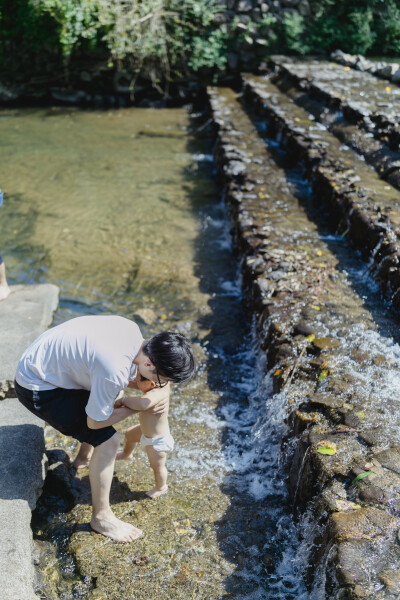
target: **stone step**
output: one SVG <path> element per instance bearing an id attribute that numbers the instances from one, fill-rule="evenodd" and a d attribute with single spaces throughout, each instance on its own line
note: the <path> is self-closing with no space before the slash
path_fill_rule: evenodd
<path id="1" fill-rule="evenodd" d="M 19 358 L 28 345 L 51 324 L 58 302 L 58 288 L 51 284 L 27 286 L 23 285 L 11 286 L 11 292 L 8 298 L 0 303 L 0 484 L 0 587 L 2 600 L 38 600 L 34 590 L 34 576 L 32 546 L 31 513 L 41 492 L 46 472 L 47 459 L 45 454 L 44 433 L 44 422 L 37 418 L 22 406 L 16 398 L 13 386 L 13 381 Z"/>
<path id="2" fill-rule="evenodd" d="M 397 90 L 386 91 L 387 85 L 382 87 L 382 82 L 376 82 L 374 77 L 373 93 L 367 98 L 365 89 L 371 85 L 371 75 L 358 73 L 358 81 L 354 84 L 343 67 L 322 61 L 312 61 L 300 63 L 277 58 L 271 61 L 274 71 L 270 79 L 284 93 L 310 113 L 344 143 L 361 155 L 376 169 L 380 176 L 400 190 L 400 163 L 399 140 L 391 137 L 397 126 L 392 123 L 392 127 L 381 117 L 380 122 L 385 122 L 383 128 L 373 120 L 380 107 L 375 94 L 378 85 L 380 95 L 395 105 L 399 101 Z M 350 99 L 353 95 L 364 104 L 355 112 L 355 101 Z M 398 115 L 391 120 L 399 119 Z M 344 79 L 339 77 L 344 74 Z"/>
<path id="3" fill-rule="evenodd" d="M 400 99 L 400 86 L 380 80 L 368 73 L 357 71 L 332 62 L 317 60 L 302 61 L 285 57 L 272 57 L 271 65 L 299 82 L 305 92 L 309 93 L 315 99 L 323 101 L 337 110 L 342 112 L 347 119 L 373 134 L 376 138 L 388 143 L 393 150 L 398 151 L 400 142 L 400 112 L 398 108 Z"/>
<path id="4" fill-rule="evenodd" d="M 259 117 L 265 120 L 270 134 L 276 137 L 295 162 L 302 161 L 306 167 L 314 192 L 329 209 L 332 215 L 332 225 L 334 229 L 339 228 L 362 253 L 364 258 L 373 261 L 373 270 L 377 279 L 397 310 L 400 310 L 400 192 L 392 186 L 379 178 L 376 172 L 351 150 L 341 145 L 340 141 L 325 128 L 311 119 L 308 113 L 284 94 L 266 77 L 243 75 L 243 82 L 246 100 L 255 108 Z"/>
<path id="5" fill-rule="evenodd" d="M 334 546 L 334 576 L 327 568 L 326 576 L 340 593 L 352 594 L 351 598 L 392 598 L 390 581 L 382 585 L 384 570 L 400 568 L 400 556 L 397 552 L 397 532 L 400 520 L 391 514 L 393 504 L 400 507 L 400 421 L 395 394 L 378 390 L 372 392 L 371 381 L 384 381 L 388 366 L 382 349 L 387 341 L 379 336 L 373 318 L 351 285 L 341 267 L 341 253 L 348 252 L 346 244 L 338 238 L 335 243 L 324 238 L 290 188 L 285 171 L 277 166 L 274 151 L 267 148 L 232 90 L 211 88 L 208 93 L 216 135 L 215 154 L 225 198 L 234 224 L 234 241 L 242 257 L 243 284 L 246 301 L 255 316 L 261 345 L 266 351 L 275 389 L 287 407 L 289 448 L 296 448 L 284 458 L 290 465 L 289 487 L 293 509 L 307 507 L 313 497 L 313 516 L 318 544 L 309 554 L 314 573 L 318 564 L 323 567 L 324 550 Z M 400 382 L 400 360 L 390 366 L 391 376 Z M 356 476 L 369 470 L 375 471 L 352 485 Z M 325 455 L 318 451 L 324 446 L 333 449 L 333 455 Z M 389 439 L 393 445 L 386 455 L 383 451 Z M 374 595 L 379 585 L 380 595 Z M 384 469 L 391 462 L 392 468 Z"/>

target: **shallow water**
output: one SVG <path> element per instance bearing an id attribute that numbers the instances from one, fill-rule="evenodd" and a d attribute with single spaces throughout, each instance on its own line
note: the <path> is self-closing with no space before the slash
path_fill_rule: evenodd
<path id="1" fill-rule="evenodd" d="M 116 514 L 144 528 L 145 536 L 133 545 L 116 545 L 88 529 L 90 501 L 87 470 L 82 470 L 73 481 L 73 506 L 53 492 L 41 500 L 32 522 L 36 541 L 40 545 L 38 589 L 43 598 L 69 600 L 165 597 L 185 600 L 230 597 L 250 600 L 307 598 L 295 558 L 296 536 L 286 505 L 287 497 L 278 462 L 285 406 L 280 397 L 271 395 L 269 376 L 263 379 L 264 365 L 258 362 L 250 325 L 243 313 L 236 260 L 232 252 L 224 206 L 220 203 L 211 169 L 208 140 L 188 131 L 196 126 L 185 111 L 140 109 L 100 112 L 56 108 L 0 112 L 0 153 L 5 201 L 0 213 L 0 246 L 6 262 L 10 283 L 53 282 L 60 286 L 61 295 L 55 323 L 81 314 L 116 313 L 138 320 L 145 336 L 171 326 L 193 339 L 200 374 L 188 387 L 173 392 L 170 426 L 177 445 L 168 461 L 170 490 L 168 495 L 152 503 L 143 494 L 152 485 L 151 472 L 140 448 L 131 463 L 118 462 L 113 484 L 112 504 Z M 46 437 L 48 448 L 59 447 L 73 457 L 77 444 L 47 428 Z"/>

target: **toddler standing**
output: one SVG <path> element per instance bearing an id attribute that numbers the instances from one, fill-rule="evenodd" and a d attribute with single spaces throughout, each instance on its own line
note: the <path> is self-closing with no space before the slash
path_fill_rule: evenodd
<path id="1" fill-rule="evenodd" d="M 133 451 L 138 443 L 144 447 L 147 453 L 151 467 L 154 473 L 155 481 L 155 487 L 145 493 L 151 498 L 156 498 L 168 492 L 167 477 L 166 458 L 168 452 L 173 450 L 174 446 L 174 440 L 170 433 L 168 421 L 168 411 L 160 414 L 155 414 L 148 411 L 139 411 L 139 425 L 136 425 L 126 430 L 125 435 L 123 450 L 117 454 L 116 460 L 127 460 L 132 458 Z M 135 382 L 137 387 L 141 392 L 145 393 L 155 387 L 155 383 L 143 377 L 139 373 L 136 378 Z M 129 396 L 124 396 L 118 403 L 134 410 L 134 405 L 130 406 L 130 400 Z"/>

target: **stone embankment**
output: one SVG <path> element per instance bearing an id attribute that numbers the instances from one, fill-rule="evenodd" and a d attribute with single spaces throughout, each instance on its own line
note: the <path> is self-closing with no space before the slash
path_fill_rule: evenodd
<path id="1" fill-rule="evenodd" d="M 251 99 L 263 118 L 268 119 L 268 125 L 272 135 L 279 136 L 282 145 L 294 161 L 302 161 L 306 168 L 315 194 L 323 199 L 331 211 L 333 228 L 345 235 L 362 253 L 364 257 L 371 260 L 371 267 L 382 287 L 396 308 L 400 308 L 399 234 L 400 216 L 399 206 L 400 200 L 400 192 L 384 181 L 362 160 L 346 147 L 343 147 L 337 138 L 324 128 L 315 123 L 304 109 L 293 103 L 292 99 L 284 94 L 266 78 L 248 77 L 243 78 L 247 98 Z"/>
<path id="2" fill-rule="evenodd" d="M 400 98 L 400 90 L 397 86 L 391 87 L 367 73 L 357 72 L 336 64 L 320 60 L 299 61 L 282 57 L 272 57 L 269 64 L 274 73 L 272 81 L 295 102 L 304 108 L 343 142 L 365 158 L 377 171 L 381 177 L 400 189 L 400 130 L 399 115 L 396 107 Z"/>
<path id="3" fill-rule="evenodd" d="M 33 585 L 34 575 L 32 553 L 31 513 L 41 492 L 45 478 L 47 461 L 45 453 L 43 422 L 30 413 L 17 401 L 13 387 L 13 381 L 18 360 L 24 349 L 51 324 L 54 312 L 58 304 L 58 288 L 50 284 L 29 286 L 13 286 L 10 296 L 0 303 L 0 451 L 0 534 L 1 538 L 0 561 L 0 587 L 2 600 L 37 600 Z"/>
<path id="4" fill-rule="evenodd" d="M 385 260 L 398 254 L 397 233 L 400 214 L 393 200 L 399 193 L 385 184 L 349 150 L 342 150 L 330 134 L 305 118 L 307 114 L 267 82 L 245 76 L 246 94 L 268 131 L 281 145 L 280 151 L 262 139 L 233 91 L 229 89 L 209 89 L 209 97 L 216 134 L 215 154 L 225 198 L 232 216 L 235 242 L 242 259 L 243 285 L 248 306 L 255 315 L 261 346 L 267 353 L 268 368 L 272 370 L 275 390 L 287 405 L 288 431 L 284 445 L 293 510 L 299 519 L 314 523 L 308 549 L 309 586 L 315 590 L 318 582 L 318 597 L 385 600 L 398 598 L 400 593 L 400 551 L 398 542 L 400 529 L 400 413 L 392 385 L 400 379 L 400 362 L 391 340 L 381 335 L 373 315 L 345 272 L 343 261 L 353 252 L 341 237 L 332 235 L 313 219 L 327 207 L 333 210 L 332 233 L 337 230 L 338 222 L 359 247 L 381 264 L 385 262 L 384 255 L 377 256 L 388 245 L 392 250 Z M 300 200 L 291 188 L 286 169 L 280 167 L 284 156 L 286 162 L 302 161 L 313 183 L 314 195 Z M 378 277 L 390 279 L 381 266 Z"/>
<path id="5" fill-rule="evenodd" d="M 369 73 L 397 84 L 400 83 L 400 62 L 390 63 L 383 61 L 372 61 L 367 59 L 361 55 L 353 55 L 345 53 L 340 50 L 336 50 L 331 53 L 330 59 L 340 64 L 360 71 Z"/>

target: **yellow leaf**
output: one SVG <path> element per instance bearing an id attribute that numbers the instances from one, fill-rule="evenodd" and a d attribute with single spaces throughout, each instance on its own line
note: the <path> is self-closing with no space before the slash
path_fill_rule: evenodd
<path id="1" fill-rule="evenodd" d="M 349 71 L 350 69 L 349 65 L 348 67 L 347 65 L 344 69 L 345 71 Z"/>
<path id="2" fill-rule="evenodd" d="M 163 314 L 162 314 L 160 318 L 162 318 L 160 319 L 164 321 L 168 318 L 167 315 Z"/>
<path id="3" fill-rule="evenodd" d="M 281 374 L 282 373 L 282 369 L 278 369 L 274 372 L 274 376 L 277 376 Z"/>
<path id="4" fill-rule="evenodd" d="M 386 92 L 391 92 L 391 87 L 390 86 L 386 86 L 385 89 Z"/>
<path id="5" fill-rule="evenodd" d="M 365 417 L 365 415 L 364 411 L 360 411 L 356 413 L 355 413 L 357 417 L 361 418 L 362 419 L 366 418 Z"/>
<path id="6" fill-rule="evenodd" d="M 315 310 L 319 311 L 321 310 L 319 306 L 315 305 L 314 305 L 311 307 Z"/>
<path id="7" fill-rule="evenodd" d="M 310 342 L 314 341 L 315 337 L 315 334 L 311 334 L 305 338 L 306 341 L 310 341 Z"/>
<path id="8" fill-rule="evenodd" d="M 318 377 L 318 381 L 320 381 L 324 379 L 328 376 L 328 370 L 324 369 L 320 372 L 320 373 Z"/>
<path id="9" fill-rule="evenodd" d="M 320 250 L 319 250 L 316 252 L 317 256 L 322 256 L 323 252 Z"/>

